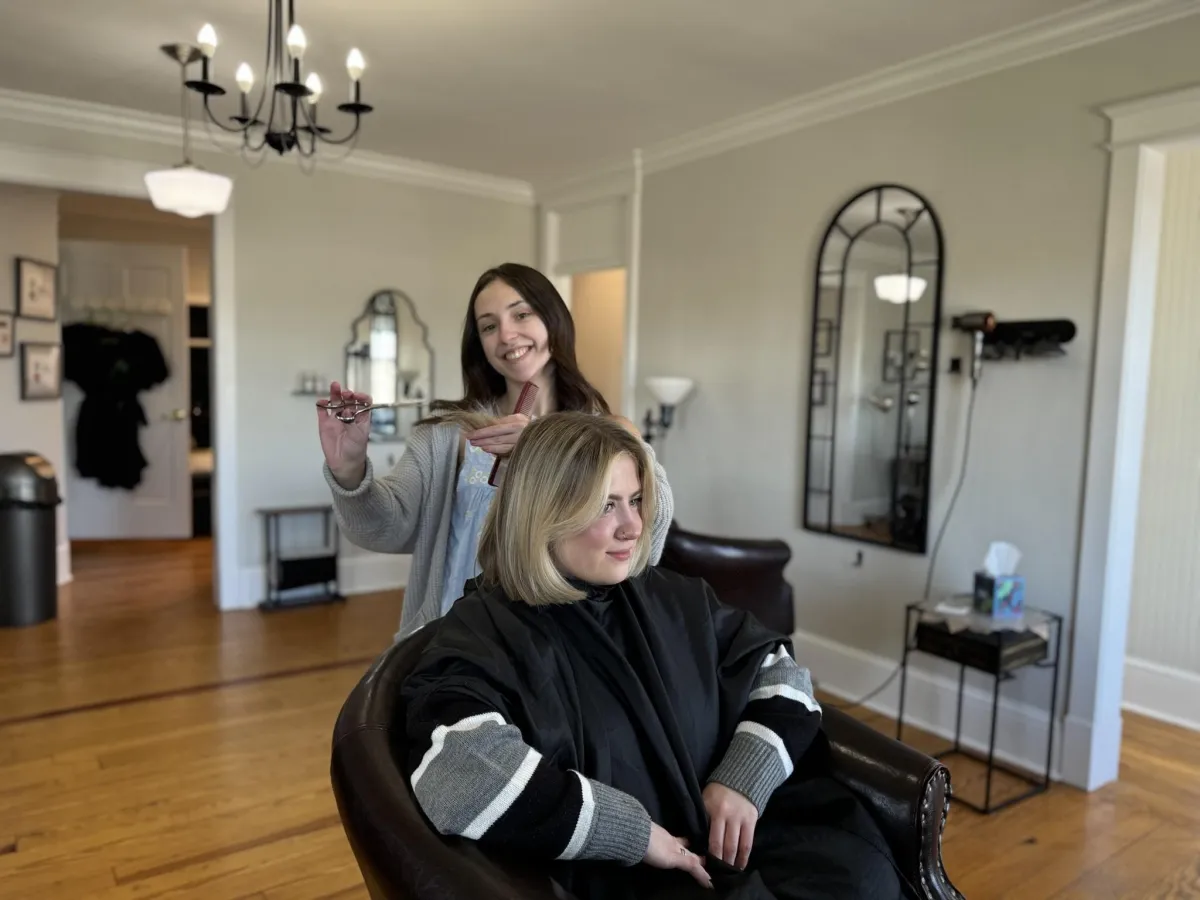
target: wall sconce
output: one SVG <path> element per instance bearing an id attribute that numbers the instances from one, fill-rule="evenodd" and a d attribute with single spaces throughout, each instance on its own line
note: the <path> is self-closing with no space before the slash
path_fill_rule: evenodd
<path id="1" fill-rule="evenodd" d="M 685 377 L 664 377 L 648 377 L 645 382 L 647 388 L 659 405 L 659 418 L 655 420 L 652 409 L 646 412 L 643 425 L 646 442 L 651 443 L 656 436 L 665 434 L 672 424 L 675 407 L 690 394 L 694 386 L 693 379 Z"/>

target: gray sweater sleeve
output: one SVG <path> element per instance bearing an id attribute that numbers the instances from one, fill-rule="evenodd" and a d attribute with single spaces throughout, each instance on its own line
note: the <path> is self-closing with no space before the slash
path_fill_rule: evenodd
<path id="1" fill-rule="evenodd" d="M 420 723 L 413 734 L 410 783 L 417 802 L 440 833 L 465 837 L 495 849 L 543 859 L 574 860 L 607 860 L 633 866 L 644 858 L 650 840 L 651 820 L 643 805 L 630 795 L 573 771 L 560 769 L 523 741 L 520 731 L 497 712 L 474 700 L 449 696 L 440 705 L 436 721 Z"/>
<path id="2" fill-rule="evenodd" d="M 789 777 L 815 737 L 821 722 L 821 707 L 814 697 L 809 670 L 797 665 L 782 642 L 765 657 L 758 671 L 744 711 L 726 753 L 707 781 L 720 783 L 746 796 L 762 814 L 774 790 Z"/>
<path id="3" fill-rule="evenodd" d="M 645 446 L 653 464 L 657 499 L 657 506 L 653 523 L 651 523 L 651 548 L 650 566 L 656 566 L 660 562 L 667 536 L 674 514 L 673 494 L 664 469 L 657 460 L 655 452 L 650 444 L 646 442 Z"/>
<path id="4" fill-rule="evenodd" d="M 334 509 L 340 528 L 353 543 L 368 550 L 385 553 L 408 553 L 421 523 L 422 502 L 427 482 L 434 476 L 433 429 L 429 427 L 417 427 L 410 436 L 404 454 L 393 472 L 381 478 L 376 478 L 369 458 L 362 482 L 352 490 L 345 489 L 336 480 L 327 463 L 323 467 L 324 475 L 332 494 Z"/>

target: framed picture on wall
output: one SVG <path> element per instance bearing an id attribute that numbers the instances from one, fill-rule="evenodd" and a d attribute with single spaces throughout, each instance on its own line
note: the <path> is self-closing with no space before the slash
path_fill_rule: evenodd
<path id="1" fill-rule="evenodd" d="M 51 400 L 60 398 L 62 394 L 63 360 L 61 343 L 45 343 L 23 342 L 21 346 L 21 400 Z"/>
<path id="2" fill-rule="evenodd" d="M 0 358 L 11 358 L 14 354 L 14 318 L 13 314 L 5 312 L 0 312 Z"/>
<path id="3" fill-rule="evenodd" d="M 57 319 L 58 305 L 57 276 L 57 267 L 52 264 L 19 256 L 15 261 L 15 288 L 17 300 L 17 315 L 26 318 L 53 321 Z"/>

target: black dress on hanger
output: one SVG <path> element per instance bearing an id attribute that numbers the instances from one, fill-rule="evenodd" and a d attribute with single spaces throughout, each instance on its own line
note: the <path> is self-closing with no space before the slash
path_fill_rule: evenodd
<path id="1" fill-rule="evenodd" d="M 148 462 L 140 450 L 139 428 L 148 423 L 138 394 L 165 382 L 171 374 L 162 351 L 154 337 L 139 330 L 121 331 L 97 324 L 77 323 L 63 327 L 64 375 L 84 392 L 75 428 L 75 464 L 80 477 L 95 479 L 103 487 L 134 489 L 139 485 Z"/>

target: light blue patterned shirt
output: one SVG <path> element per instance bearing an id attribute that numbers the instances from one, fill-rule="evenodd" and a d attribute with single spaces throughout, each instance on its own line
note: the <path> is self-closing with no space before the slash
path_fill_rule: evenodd
<path id="1" fill-rule="evenodd" d="M 446 614 L 454 603 L 462 597 L 465 583 L 480 574 L 478 562 L 478 546 L 480 533 L 486 514 L 497 490 L 487 483 L 495 457 L 467 442 L 457 481 L 455 497 L 452 506 L 452 515 L 441 599 L 441 615 Z"/>

